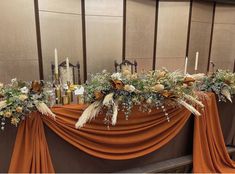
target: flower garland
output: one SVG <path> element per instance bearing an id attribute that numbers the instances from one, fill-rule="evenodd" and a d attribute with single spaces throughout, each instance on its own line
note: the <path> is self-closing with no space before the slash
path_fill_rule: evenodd
<path id="1" fill-rule="evenodd" d="M 31 85 L 27 82 L 19 81 L 16 79 L 12 79 L 10 84 L 6 85 L 0 84 L 0 114 L 1 126 L 1 130 L 4 130 L 4 127 L 6 123 L 6 119 L 10 119 L 12 124 L 16 126 L 29 115 L 29 113 L 39 110 L 38 111 L 45 115 L 50 115 L 54 117 L 55 119 L 55 116 L 48 107 L 47 105 L 49 100 L 48 99 L 49 94 L 47 91 L 43 90 L 42 83 L 42 82 L 33 81 Z"/>
<path id="2" fill-rule="evenodd" d="M 189 110 L 196 116 L 202 115 L 193 106 L 198 105 L 204 107 L 202 103 L 197 98 L 194 91 L 194 85 L 195 79 L 191 77 L 186 77 L 179 72 L 170 72 L 163 68 L 162 70 L 150 71 L 146 73 L 136 74 L 137 73 L 132 74 L 130 71 L 126 70 L 120 73 L 111 74 L 104 70 L 102 73 L 97 73 L 96 75 L 92 75 L 91 80 L 84 86 L 87 93 L 87 102 L 92 103 L 83 113 L 76 124 L 76 128 L 80 128 L 84 126 L 84 124 L 95 117 L 101 111 L 103 107 L 107 108 L 105 123 L 109 127 L 110 124 L 115 125 L 117 121 L 118 110 L 124 112 L 127 120 L 134 105 L 139 106 L 139 110 L 145 112 L 151 112 L 152 108 L 162 109 L 165 114 L 167 121 L 170 121 L 170 119 L 165 106 L 171 105 L 175 106 L 180 104 Z"/>

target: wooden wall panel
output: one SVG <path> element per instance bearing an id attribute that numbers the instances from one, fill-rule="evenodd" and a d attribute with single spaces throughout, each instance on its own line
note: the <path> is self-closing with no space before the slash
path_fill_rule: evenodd
<path id="1" fill-rule="evenodd" d="M 183 65 L 182 63 L 185 57 L 187 39 L 188 23 L 189 15 L 190 1 L 184 1 L 182 2 L 178 1 L 174 2 L 168 1 L 160 1 L 159 4 L 158 27 L 157 39 L 156 54 L 156 68 L 158 69 L 163 66 L 171 70 L 183 69 Z M 175 62 L 173 67 L 171 62 Z"/>
<path id="2" fill-rule="evenodd" d="M 38 61 L 37 50 L 36 33 L 34 11 L 34 1 L 22 0 L 23 1 L 9 0 L 2 0 L 0 7 L 0 23 L 1 21 L 0 30 L 0 61 L 2 66 L 0 69 L 0 81 L 5 82 L 9 82 L 11 78 L 17 77 L 18 79 L 27 80 L 39 79 L 39 74 Z M 32 69 L 35 72 L 31 73 Z"/>

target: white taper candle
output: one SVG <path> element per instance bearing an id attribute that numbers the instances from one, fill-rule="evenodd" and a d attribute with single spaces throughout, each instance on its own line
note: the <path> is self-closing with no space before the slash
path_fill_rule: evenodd
<path id="1" fill-rule="evenodd" d="M 54 56 L 55 60 L 54 59 L 55 62 L 55 74 L 58 74 L 58 58 L 57 49 L 55 47 L 54 52 L 54 54 L 55 58 Z"/>
<path id="2" fill-rule="evenodd" d="M 199 52 L 196 52 L 195 66 L 195 71 L 199 70 L 198 69 L 198 62 L 199 56 Z"/>
<path id="3" fill-rule="evenodd" d="M 185 60 L 184 71 L 184 75 L 188 74 L 187 73 L 187 69 L 188 61 L 188 57 L 186 57 Z"/>

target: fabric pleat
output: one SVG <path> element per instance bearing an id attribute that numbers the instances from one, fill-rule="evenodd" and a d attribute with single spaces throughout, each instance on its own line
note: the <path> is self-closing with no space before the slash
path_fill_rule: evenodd
<path id="1" fill-rule="evenodd" d="M 39 172 L 54 172 L 44 132 L 43 123 L 47 125 L 50 129 L 63 139 L 83 151 L 95 157 L 112 160 L 122 160 L 136 158 L 150 153 L 162 147 L 176 136 L 184 126 L 191 114 L 189 111 L 182 107 L 176 107 L 166 108 L 170 118 L 170 122 L 167 121 L 165 114 L 161 109 L 156 109 L 149 113 L 143 113 L 134 108 L 128 120 L 122 112 L 119 113 L 116 126 L 109 126 L 109 130 L 104 124 L 105 112 L 100 114 L 93 120 L 80 129 L 75 129 L 75 124 L 87 105 L 69 105 L 65 106 L 55 107 L 51 109 L 56 115 L 56 120 L 47 116 L 43 116 L 39 113 L 34 113 L 19 126 L 14 149 L 9 170 L 9 172 L 19 172 L 32 173 Z M 213 93 L 207 93 L 202 95 L 203 103 L 205 107 L 200 117 L 195 117 L 193 154 L 193 172 L 227 172 L 231 172 L 235 173 L 235 164 L 230 158 L 227 152 L 220 125 L 215 96 Z"/>

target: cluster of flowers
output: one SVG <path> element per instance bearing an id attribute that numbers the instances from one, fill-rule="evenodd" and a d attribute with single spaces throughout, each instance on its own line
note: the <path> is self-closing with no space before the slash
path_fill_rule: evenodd
<path id="1" fill-rule="evenodd" d="M 232 95 L 235 94 L 235 73 L 233 73 L 228 70 L 220 70 L 220 69 L 213 73 L 213 74 L 208 76 L 204 76 L 200 81 L 197 81 L 196 86 L 199 91 L 201 91 L 214 92 L 218 97 L 219 101 L 223 101 L 226 102 L 226 99 L 232 102 Z"/>
<path id="2" fill-rule="evenodd" d="M 48 102 L 49 93 L 43 90 L 43 86 L 42 82 L 34 81 L 30 84 L 22 81 L 18 81 L 17 79 L 12 79 L 10 84 L 6 85 L 0 84 L 0 112 L 1 126 L 1 130 L 5 130 L 4 129 L 6 122 L 8 118 L 12 124 L 16 126 L 18 125 L 20 121 L 25 119 L 25 117 L 29 116 L 31 112 L 36 111 L 38 111 L 45 115 L 50 115 L 54 117 L 55 116 L 47 106 Z"/>
<path id="3" fill-rule="evenodd" d="M 198 100 L 194 90 L 194 83 L 197 79 L 196 76 L 185 76 L 179 72 L 170 72 L 165 69 L 139 73 L 141 74 L 132 73 L 127 69 L 120 72 L 112 74 L 104 70 L 103 72 L 92 76 L 91 81 L 85 84 L 86 98 L 87 102 L 91 104 L 83 113 L 76 124 L 76 128 L 80 128 L 87 122 L 92 119 L 101 111 L 103 107 L 107 108 L 105 123 L 109 127 L 110 124 L 115 125 L 117 120 L 118 111 L 123 111 L 127 119 L 133 107 L 137 105 L 140 111 L 149 112 L 154 108 L 158 109 L 162 109 L 165 114 L 167 121 L 171 121 L 167 111 L 166 106 L 170 105 L 171 106 L 181 105 L 185 107 L 195 115 L 200 115 L 200 112 L 197 111 L 194 106 L 197 105 L 203 107 L 203 104 Z"/>

